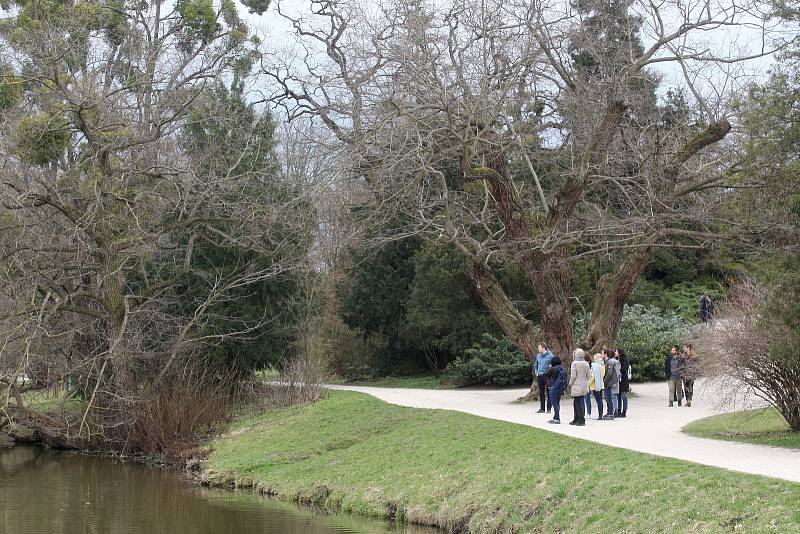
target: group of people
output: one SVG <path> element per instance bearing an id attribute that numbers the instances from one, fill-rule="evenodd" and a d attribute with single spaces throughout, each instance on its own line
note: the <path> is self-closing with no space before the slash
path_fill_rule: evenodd
<path id="1" fill-rule="evenodd" d="M 573 398 L 574 417 L 569 425 L 584 426 L 587 415 L 591 417 L 592 411 L 592 397 L 597 404 L 598 420 L 610 420 L 627 417 L 628 405 L 628 395 L 632 373 L 632 368 L 624 350 L 620 348 L 613 350 L 605 348 L 601 352 L 591 356 L 579 348 L 574 351 L 569 373 L 564 368 L 559 357 L 552 354 L 545 342 L 540 342 L 534 364 L 534 372 L 539 390 L 540 408 L 537 413 L 553 413 L 553 418 L 547 422 L 560 425 L 560 404 L 562 396 L 566 393 Z"/>
<path id="2" fill-rule="evenodd" d="M 695 381 L 700 371 L 700 358 L 688 342 L 681 351 L 677 345 L 673 345 L 665 360 L 665 376 L 668 382 L 668 406 L 673 408 L 675 402 L 681 407 L 685 398 L 685 406 L 691 408 Z"/>

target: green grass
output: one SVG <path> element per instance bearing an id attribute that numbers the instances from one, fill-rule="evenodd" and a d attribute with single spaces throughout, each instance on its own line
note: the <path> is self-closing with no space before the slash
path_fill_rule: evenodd
<path id="1" fill-rule="evenodd" d="M 690 435 L 706 438 L 734 441 L 796 449 L 800 449 L 800 432 L 792 432 L 785 421 L 776 409 L 771 408 L 725 414 L 709 417 L 695 421 L 685 426 L 683 430 Z"/>
<path id="2" fill-rule="evenodd" d="M 47 391 L 34 391 L 24 394 L 24 398 L 29 408 L 37 412 L 42 413 L 53 412 L 57 410 L 61 403 L 62 398 L 59 391 L 59 396 L 53 396 L 51 392 Z M 65 412 L 77 412 L 83 409 L 84 403 L 77 399 L 70 399 L 65 402 L 64 406 Z"/>
<path id="3" fill-rule="evenodd" d="M 387 516 L 469 532 L 734 532 L 800 532 L 800 484 L 739 473 L 612 448 L 527 427 L 449 411 L 414 409 L 391 405 L 360 393 L 332 392 L 320 403 L 240 418 L 228 434 L 212 442 L 206 476 L 215 484 L 237 483 L 290 500 L 313 503 L 327 509 L 381 517 Z"/>
<path id="4" fill-rule="evenodd" d="M 351 382 L 347 384 L 378 387 L 395 388 L 432 389 L 448 389 L 456 386 L 448 382 L 445 376 L 438 378 L 428 374 L 420 374 L 422 375 L 391 376 L 370 380 Z"/>

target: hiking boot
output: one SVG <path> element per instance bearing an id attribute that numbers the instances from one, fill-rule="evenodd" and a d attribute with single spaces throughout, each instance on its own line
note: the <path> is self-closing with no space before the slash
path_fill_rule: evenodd
<path id="1" fill-rule="evenodd" d="M 667 407 L 674 407 L 673 401 L 669 401 L 669 406 Z"/>
<path id="2" fill-rule="evenodd" d="M 614 416 L 610 414 L 605 414 L 607 415 L 603 416 L 602 420 L 614 420 Z"/>
<path id="3" fill-rule="evenodd" d="M 552 419 L 547 422 L 550 424 L 560 424 L 560 420 Z"/>
<path id="4" fill-rule="evenodd" d="M 538 414 L 545 413 L 545 410 L 543 409 L 539 409 L 536 413 Z"/>
<path id="5" fill-rule="evenodd" d="M 626 418 L 626 411 L 623 411 L 619 413 L 618 417 L 622 418 Z"/>
<path id="6" fill-rule="evenodd" d="M 579 424 L 575 421 L 571 421 L 570 423 L 569 421 L 569 425 L 575 425 Z"/>

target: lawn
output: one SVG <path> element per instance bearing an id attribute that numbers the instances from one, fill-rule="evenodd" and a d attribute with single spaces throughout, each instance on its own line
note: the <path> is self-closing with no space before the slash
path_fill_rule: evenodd
<path id="1" fill-rule="evenodd" d="M 421 374 L 417 375 L 397 376 L 390 376 L 369 380 L 350 382 L 346 384 L 355 385 L 359 385 L 376 387 L 397 388 L 430 389 L 448 389 L 456 387 L 452 383 L 448 382 L 446 376 L 438 377 L 428 374 Z"/>
<path id="2" fill-rule="evenodd" d="M 238 483 L 291 500 L 312 503 L 322 508 L 442 526 L 457 532 L 734 532 L 800 532 L 800 485 L 796 484 L 612 448 L 524 426 L 448 411 L 415 409 L 391 405 L 357 392 L 331 392 L 325 400 L 312 405 L 247 416 L 237 420 L 230 432 L 212 443 L 205 476 L 214 484 Z"/>
<path id="3" fill-rule="evenodd" d="M 734 441 L 796 449 L 800 449 L 800 432 L 791 432 L 786 422 L 774 408 L 769 408 L 718 415 L 698 420 L 687 425 L 683 430 L 690 435 L 706 438 Z"/>

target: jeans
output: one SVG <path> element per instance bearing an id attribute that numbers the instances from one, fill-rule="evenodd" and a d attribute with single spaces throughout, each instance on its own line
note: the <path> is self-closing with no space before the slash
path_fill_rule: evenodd
<path id="1" fill-rule="evenodd" d="M 626 413 L 628 408 L 628 401 L 627 392 L 620 391 L 617 396 L 618 406 L 620 411 Z"/>
<path id="2" fill-rule="evenodd" d="M 617 407 L 617 399 L 615 394 L 613 393 L 611 388 L 608 388 L 603 391 L 605 391 L 605 395 L 607 414 L 613 415 L 616 411 Z"/>
<path id="3" fill-rule="evenodd" d="M 669 396 L 669 402 L 673 402 L 673 398 L 674 400 L 681 401 L 683 397 L 682 385 L 682 381 L 680 378 L 672 379 L 672 378 L 668 380 Z"/>
<path id="4" fill-rule="evenodd" d="M 691 401 L 693 397 L 693 388 L 695 380 L 693 379 L 683 379 L 683 386 L 685 397 L 687 401 Z"/>
<path id="5" fill-rule="evenodd" d="M 598 418 L 602 418 L 603 416 L 603 405 L 602 400 L 603 390 L 599 390 L 601 391 L 594 391 L 590 392 L 592 393 L 597 404 L 598 410 Z"/>
<path id="6" fill-rule="evenodd" d="M 545 405 L 548 412 L 550 411 L 552 402 L 548 393 L 549 389 L 546 385 L 546 377 L 542 375 L 538 375 L 536 376 L 539 393 L 540 409 L 545 411 Z"/>
<path id="7" fill-rule="evenodd" d="M 579 424 L 585 424 L 585 416 L 584 412 L 585 406 L 585 396 L 578 396 L 573 398 L 574 416 L 573 420 Z"/>
<path id="8" fill-rule="evenodd" d="M 592 398 L 592 393 L 588 391 L 584 398 L 585 400 L 585 413 L 590 416 L 591 416 L 592 410 L 592 406 L 591 402 Z"/>
<path id="9" fill-rule="evenodd" d="M 554 389 L 549 389 L 549 397 L 550 403 L 554 412 L 553 419 L 560 422 L 560 409 L 561 391 Z"/>

